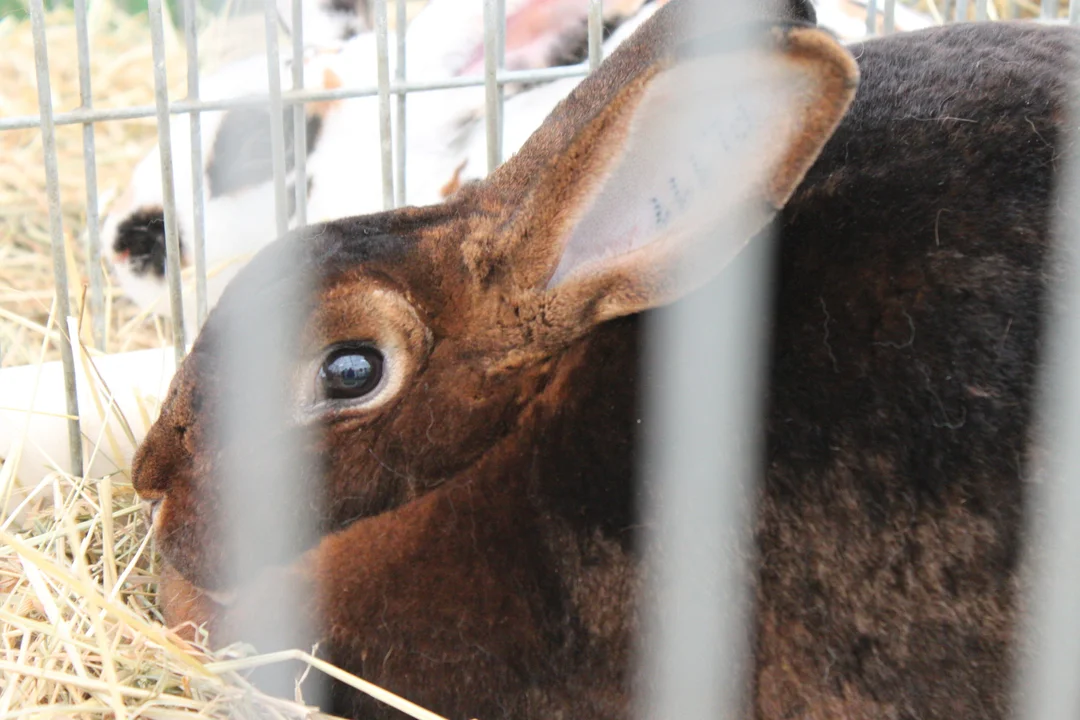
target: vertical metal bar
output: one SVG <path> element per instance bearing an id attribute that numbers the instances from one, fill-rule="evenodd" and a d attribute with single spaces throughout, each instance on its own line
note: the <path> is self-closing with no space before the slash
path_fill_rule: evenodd
<path id="1" fill-rule="evenodd" d="M 260 256 L 259 272 L 264 280 L 273 283 L 274 311 L 266 312 L 257 295 L 238 298 L 232 313 L 222 317 L 222 386 L 229 389 L 211 399 L 217 411 L 212 415 L 223 448 L 214 470 L 221 473 L 222 498 L 220 527 L 224 529 L 227 550 L 222 557 L 227 587 L 240 587 L 255 578 L 269 566 L 283 566 L 317 542 L 316 516 L 321 497 L 317 463 L 305 462 L 304 450 L 314 440 L 293 424 L 293 398 L 289 381 L 300 360 L 296 338 L 301 334 L 312 281 L 306 270 L 312 266 L 304 252 L 305 243 L 280 243 L 274 252 Z M 233 633 L 259 649 L 311 648 L 317 619 L 300 609 L 316 602 L 298 583 L 285 582 L 260 601 L 266 612 L 233 616 Z M 280 697 L 294 697 L 298 671 L 288 665 L 277 665 L 251 678 L 266 693 Z M 319 707 L 326 701 L 325 676 L 314 672 L 303 684 L 305 702 Z"/>
<path id="2" fill-rule="evenodd" d="M 1057 17 L 1059 4 L 1059 0 L 1042 0 L 1041 7 L 1040 17 L 1045 20 L 1053 19 Z"/>
<path id="3" fill-rule="evenodd" d="M 301 102 L 293 105 L 294 151 L 294 164 L 295 222 L 296 226 L 303 226 L 307 224 L 306 204 L 308 191 L 306 163 L 308 150 L 307 145 L 307 127 L 306 104 Z M 303 90 L 304 84 L 303 0 L 292 0 L 292 81 L 294 90 Z"/>
<path id="4" fill-rule="evenodd" d="M 590 70 L 595 70 L 602 60 L 603 26 L 603 0 L 590 0 L 588 20 L 588 46 Z"/>
<path id="5" fill-rule="evenodd" d="M 877 35 L 877 17 L 878 13 L 877 4 L 878 0 L 868 0 L 867 6 L 866 23 L 866 33 L 868 37 L 873 37 Z"/>
<path id="6" fill-rule="evenodd" d="M 1080 512 L 1080 406 L 1080 376 L 1075 372 L 1080 355 L 1080 221 L 1075 202 L 1080 195 L 1080 151 L 1076 144 L 1075 118 L 1080 114 L 1080 83 L 1072 82 L 1070 134 L 1060 144 L 1067 151 L 1057 194 L 1054 245 L 1046 266 L 1054 269 L 1055 286 L 1046 307 L 1054 309 L 1047 325 L 1044 362 L 1039 383 L 1034 481 L 1025 484 L 1031 495 L 1026 517 L 1029 541 L 1029 557 L 1036 572 L 1028 605 L 1025 650 L 1022 659 L 1016 717 L 1026 720 L 1072 720 L 1080 715 L 1080 621 L 1080 573 L 1075 560 L 1080 556 L 1080 527 L 1075 520 Z"/>
<path id="7" fill-rule="evenodd" d="M 304 253 L 305 243 L 278 244 L 276 252 L 260 256 L 262 277 L 274 283 L 274 295 L 282 302 L 268 314 L 255 296 L 246 307 L 241 299 L 223 319 L 223 386 L 230 390 L 215 398 L 219 412 L 213 414 L 224 447 L 218 471 L 222 473 L 224 526 L 227 545 L 224 570 L 232 588 L 255 576 L 269 564 L 282 564 L 315 543 L 315 519 L 321 483 L 309 473 L 302 456 L 308 441 L 293 428 L 290 384 L 281 380 L 289 377 L 299 361 L 295 339 L 301 332 L 312 283 Z M 260 617 L 235 617 L 237 634 L 258 648 L 275 647 L 310 648 L 312 618 L 299 610 L 301 603 L 315 600 L 301 595 L 297 586 L 286 583 L 263 602 L 269 609 L 265 617 L 284 618 L 287 622 L 263 622 Z M 275 210 L 278 234 L 286 233 L 288 226 L 285 141 L 276 0 L 264 0 L 264 11 Z M 253 678 L 270 695 L 293 696 L 297 684 L 294 668 L 279 666 Z M 304 698 L 318 706 L 325 701 L 323 679 L 313 676 L 305 682 Z M 294 69 L 304 61 L 302 53 L 294 59 Z M 249 358 L 260 358 L 253 368 Z"/>
<path id="8" fill-rule="evenodd" d="M 506 0 L 496 0 L 495 11 L 495 17 L 496 21 L 495 28 L 496 35 L 495 42 L 497 57 L 497 73 L 503 71 L 506 66 Z M 504 107 L 505 97 L 505 87 L 500 83 L 496 83 L 496 100 L 498 127 L 498 150 L 500 164 L 503 158 L 503 145 L 505 117 Z"/>
<path id="9" fill-rule="evenodd" d="M 280 55 L 278 41 L 278 29 L 279 17 L 275 0 L 264 0 L 264 10 L 269 98 L 269 107 L 271 138 L 271 154 L 274 188 L 276 231 L 278 235 L 284 235 L 288 230 L 288 202 L 285 177 L 286 173 Z"/>
<path id="10" fill-rule="evenodd" d="M 205 213 L 201 123 L 201 112 L 193 111 L 189 117 L 190 128 L 191 166 L 193 197 L 193 230 L 192 247 L 195 275 L 196 315 L 196 330 L 204 324 L 208 310 L 207 291 L 207 269 L 205 243 Z M 197 0 L 186 0 L 184 8 L 184 23 L 187 64 L 187 87 L 189 100 L 197 102 L 200 93 L 197 18 Z"/>
<path id="11" fill-rule="evenodd" d="M 752 488 L 760 475 L 759 458 L 762 439 L 762 386 L 769 293 L 765 289 L 774 245 L 768 237 L 758 236 L 722 277 L 648 318 L 644 366 L 653 369 L 645 397 L 649 426 L 643 426 L 648 488 L 646 574 L 649 580 L 645 621 L 639 718 L 704 718 L 730 720 L 745 716 L 752 594 L 750 583 Z M 714 111 L 714 102 L 733 102 L 749 88 L 738 76 L 715 76 L 684 86 L 671 102 L 671 137 L 694 137 L 680 119 Z M 718 238 L 754 234 L 737 220 L 708 229 L 682 264 L 682 270 L 723 263 L 716 255 Z M 723 27 L 729 13 L 741 13 L 728 27 L 751 15 L 750 2 L 699 3 L 689 21 L 699 28 Z M 717 35 L 709 54 L 732 53 L 738 38 Z M 739 182 L 732 168 L 725 181 Z"/>
<path id="12" fill-rule="evenodd" d="M 895 32 L 895 18 L 896 0 L 884 0 L 884 33 L 888 35 Z"/>
<path id="13" fill-rule="evenodd" d="M 389 95 L 389 87 L 390 83 L 389 70 L 388 0 L 375 0 L 375 24 L 377 55 L 379 122 L 383 200 L 383 209 L 388 210 L 394 207 L 394 176 L 391 113 Z"/>
<path id="14" fill-rule="evenodd" d="M 501 162 L 502 147 L 500 107 L 501 87 L 497 81 L 497 73 L 500 68 L 499 57 L 500 35 L 498 31 L 499 19 L 499 0 L 484 0 L 484 42 L 486 131 L 488 172 L 494 171 Z"/>
<path id="15" fill-rule="evenodd" d="M 1080 0 L 1070 0 L 1068 10 L 1068 22 L 1073 25 L 1080 24 Z"/>
<path id="16" fill-rule="evenodd" d="M 92 122 L 83 123 L 83 146 L 86 189 L 86 202 L 87 254 L 89 267 L 90 291 L 89 300 L 93 341 L 97 348 L 105 350 L 106 326 L 104 291 L 104 275 L 102 266 L 98 208 L 99 202 L 96 169 L 96 150 L 94 126 Z M 86 0 L 74 0 L 74 7 L 78 60 L 81 109 L 90 110 L 93 105 L 92 97 Z"/>
<path id="17" fill-rule="evenodd" d="M 165 56 L 163 18 L 161 0 L 148 0 L 148 11 L 154 68 L 154 83 L 158 141 L 161 162 L 163 210 L 166 247 L 166 271 L 172 318 L 174 350 L 178 368 L 186 351 L 186 335 L 181 283 L 181 259 L 175 203 L 175 194 L 171 140 L 171 128 Z"/>
<path id="18" fill-rule="evenodd" d="M 406 114 L 407 96 L 402 90 L 396 96 L 396 123 L 395 134 L 396 170 L 395 185 L 396 195 L 395 200 L 398 207 L 404 206 L 407 202 L 406 184 L 407 132 Z M 396 42 L 396 59 L 395 80 L 399 86 L 403 86 L 407 80 L 406 63 L 407 0 L 396 0 L 395 8 L 396 12 L 395 26 Z"/>
<path id="19" fill-rule="evenodd" d="M 956 22 L 966 22 L 969 18 L 969 0 L 957 0 L 956 9 Z"/>
<path id="20" fill-rule="evenodd" d="M 29 9 L 33 39 L 38 98 L 50 225 L 50 239 L 55 289 L 57 326 L 62 335 L 67 333 L 67 319 L 71 314 L 64 235 L 60 202 L 57 154 L 51 92 L 43 0 L 30 0 Z M 80 477 L 83 473 L 83 461 L 74 358 L 72 343 L 61 341 L 59 349 L 62 361 L 68 425 L 69 456 L 72 474 Z"/>
<path id="21" fill-rule="evenodd" d="M 989 0 L 976 0 L 976 21 L 983 22 L 988 21 L 989 17 L 988 10 L 988 6 Z"/>

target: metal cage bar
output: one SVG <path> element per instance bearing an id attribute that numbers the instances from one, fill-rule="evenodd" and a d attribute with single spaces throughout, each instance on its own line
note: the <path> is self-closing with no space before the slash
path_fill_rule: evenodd
<path id="1" fill-rule="evenodd" d="M 1080 632 L 1080 577 L 1075 562 L 1080 553 L 1080 528 L 1075 520 L 1080 513 L 1080 425 L 1080 375 L 1075 371 L 1080 353 L 1080 216 L 1068 200 L 1080 194 L 1080 153 L 1076 145 L 1077 133 L 1074 121 L 1062 170 L 1055 216 L 1055 242 L 1048 265 L 1058 279 L 1046 307 L 1050 309 L 1036 410 L 1036 428 L 1028 473 L 1034 479 L 1026 484 L 1028 496 L 1026 553 L 1036 573 L 1026 604 L 1030 607 L 1023 630 L 1027 647 L 1021 658 L 1016 703 L 1017 717 L 1027 720 L 1066 720 L 1080 716 Z M 1074 81 L 1071 114 L 1075 118 L 1080 110 L 1079 84 Z"/>
<path id="2" fill-rule="evenodd" d="M 195 274 L 195 290 L 196 306 L 195 329 L 200 328 L 205 321 L 208 309 L 207 270 L 205 240 L 205 214 L 202 139 L 200 111 L 194 110 L 189 117 L 191 153 L 193 231 L 192 246 Z M 200 95 L 197 20 L 197 0 L 187 0 L 184 6 L 184 26 L 188 76 L 187 83 L 188 99 L 197 102 Z"/>
<path id="3" fill-rule="evenodd" d="M 77 110 L 54 114 L 52 123 L 56 126 L 91 122 L 128 120 L 155 117 L 157 112 L 156 106 L 131 106 L 133 107 L 87 110 Z M 523 71 L 505 71 L 497 74 L 495 80 L 498 85 L 550 81 L 564 78 L 583 77 L 590 71 L 587 64 Z M 187 114 L 197 111 L 226 110 L 241 107 L 266 106 L 267 95 L 254 94 L 241 97 L 217 100 L 179 101 L 169 103 L 168 112 L 174 115 Z M 283 91 L 281 96 L 283 104 L 337 100 L 376 96 L 379 91 L 377 86 L 356 88 L 324 90 Z M 390 85 L 388 89 L 391 94 L 424 92 L 460 88 L 486 86 L 487 78 L 467 76 L 429 81 L 417 81 Z M 7 130 L 40 128 L 41 115 L 0 118 L 0 131 Z"/>
<path id="4" fill-rule="evenodd" d="M 395 200 L 392 131 L 390 97 L 389 47 L 388 28 L 388 0 L 375 0 L 374 6 L 375 28 L 377 52 L 377 62 L 380 150 L 383 204 L 385 210 L 393 209 Z"/>
<path id="5" fill-rule="evenodd" d="M 398 91 L 395 95 L 396 122 L 394 131 L 396 172 L 395 177 L 395 202 L 398 208 L 407 204 L 406 178 L 407 162 L 407 95 Z M 396 85 L 403 86 L 407 78 L 406 32 L 408 19 L 407 14 L 407 5 L 405 0 L 396 0 L 395 7 L 396 64 L 394 78 Z"/>
<path id="6" fill-rule="evenodd" d="M 588 59 L 590 70 L 596 70 L 603 58 L 603 51 L 602 47 L 604 23 L 603 16 L 603 0 L 590 0 L 588 19 Z"/>
<path id="7" fill-rule="evenodd" d="M 86 186 L 86 219 L 88 272 L 90 283 L 89 307 L 93 341 L 98 349 L 105 350 L 107 333 L 106 325 L 104 287 L 105 283 L 101 252 L 101 244 L 99 228 L 99 199 L 97 181 L 95 132 L 93 122 L 85 122 L 83 126 L 84 170 Z M 93 104 L 86 0 L 74 0 L 74 7 L 77 47 L 81 109 L 92 109 Z"/>
<path id="8" fill-rule="evenodd" d="M 292 104 L 293 121 L 294 177 L 294 218 L 297 226 L 307 225 L 307 196 L 308 192 L 307 175 L 307 127 L 306 108 L 303 103 Z M 293 0 L 291 29 L 292 51 L 291 67 L 292 73 L 292 86 L 294 90 L 302 90 L 304 86 L 304 53 L 302 0 Z"/>
<path id="9" fill-rule="evenodd" d="M 878 7 L 878 0 L 868 0 L 867 4 L 866 21 L 866 33 L 868 37 L 873 37 L 877 35 Z"/>
<path id="10" fill-rule="evenodd" d="M 176 210 L 168 90 L 165 61 L 164 28 L 161 0 L 148 0 L 148 11 L 154 67 L 154 86 L 158 141 L 161 163 L 161 175 L 166 256 L 166 276 L 168 285 L 171 314 L 174 320 L 172 327 L 176 365 L 180 365 L 186 350 L 186 335 L 185 331 L 181 281 L 181 257 Z"/>
<path id="11" fill-rule="evenodd" d="M 266 44 L 266 56 L 268 76 L 271 153 L 273 180 L 276 230 L 278 235 L 283 235 L 288 231 L 289 223 L 288 202 L 286 184 L 286 165 L 285 154 L 280 52 L 278 42 L 278 30 L 279 16 L 275 0 L 264 0 L 264 9 Z"/>
<path id="12" fill-rule="evenodd" d="M 502 59 L 499 46 L 504 35 L 505 25 L 505 6 L 502 0 L 484 0 L 484 60 L 485 82 L 485 112 L 488 172 L 494 171 L 502 161 L 502 86 L 498 81 L 497 76 L 502 67 Z"/>
<path id="13" fill-rule="evenodd" d="M 29 7 L 32 28 L 39 111 L 42 119 L 41 132 L 50 228 L 50 241 L 55 289 L 55 319 L 62 338 L 69 333 L 67 319 L 71 315 L 65 244 L 59 190 L 58 159 L 52 109 L 52 99 L 43 0 L 30 0 Z M 71 473 L 76 476 L 83 475 L 83 457 L 76 385 L 73 345 L 79 338 L 68 338 L 58 344 L 63 367 L 66 404 L 69 453 Z"/>

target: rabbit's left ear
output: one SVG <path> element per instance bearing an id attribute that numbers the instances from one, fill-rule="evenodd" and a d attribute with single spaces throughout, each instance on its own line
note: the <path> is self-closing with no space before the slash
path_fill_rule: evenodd
<path id="1" fill-rule="evenodd" d="M 519 290 L 542 293 L 546 318 L 564 327 L 583 327 L 671 302 L 717 275 L 785 204 L 843 117 L 855 93 L 858 69 L 849 53 L 828 33 L 805 27 L 776 27 L 767 32 L 767 42 L 720 51 L 697 44 L 684 46 L 667 59 L 652 64 L 604 100 L 565 148 L 552 158 L 513 220 L 515 241 L 505 260 Z"/>

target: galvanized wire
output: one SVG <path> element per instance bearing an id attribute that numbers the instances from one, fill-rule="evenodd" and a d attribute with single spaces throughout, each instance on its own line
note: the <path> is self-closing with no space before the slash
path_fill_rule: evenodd
<path id="1" fill-rule="evenodd" d="M 603 0 L 590 0 L 588 20 L 588 60 L 590 69 L 595 70 L 603 59 L 602 45 L 603 41 Z"/>
<path id="2" fill-rule="evenodd" d="M 387 0 L 375 0 L 374 5 L 375 28 L 377 52 L 377 90 L 379 110 L 380 158 L 384 211 L 394 208 L 394 177 L 390 90 L 388 20 Z"/>
<path id="3" fill-rule="evenodd" d="M 205 243 L 205 214 L 202 139 L 200 112 L 196 110 L 189 117 L 190 130 L 192 187 L 193 191 L 193 227 L 192 250 L 195 272 L 196 318 L 196 331 L 205 321 L 208 309 L 207 294 L 207 269 Z M 184 24 L 187 61 L 187 87 L 189 100 L 198 101 L 200 93 L 197 18 L 197 0 L 186 0 L 184 7 Z"/>
<path id="4" fill-rule="evenodd" d="M 396 206 L 401 207 L 407 203 L 406 182 L 407 142 L 407 124 L 406 113 L 407 97 L 405 93 L 397 92 L 395 96 L 396 119 L 395 128 L 395 198 Z M 407 5 L 405 0 L 397 0 L 395 7 L 396 13 L 395 21 L 396 53 L 395 81 L 397 85 L 404 85 L 407 77 L 406 37 L 407 23 Z"/>
<path id="5" fill-rule="evenodd" d="M 162 201 L 166 252 L 166 275 L 169 292 L 175 360 L 178 368 L 186 352 L 186 337 L 181 282 L 181 252 L 176 213 L 171 132 L 162 9 L 161 0 L 148 0 L 148 16 L 150 28 L 154 71 L 154 87 L 158 142 L 161 164 Z"/>
<path id="6" fill-rule="evenodd" d="M 270 143 L 274 196 L 274 211 L 277 235 L 283 235 L 288 231 L 289 219 L 286 183 L 286 172 L 280 54 L 278 44 L 278 24 L 280 20 L 275 0 L 264 0 L 264 7 L 266 54 L 269 88 Z"/>
<path id="7" fill-rule="evenodd" d="M 884 32 L 887 35 L 895 32 L 895 20 L 896 0 L 884 0 L 884 20 L 883 18 Z"/>
<path id="8" fill-rule="evenodd" d="M 758 234 L 720 281 L 712 282 L 647 318 L 643 367 L 650 368 L 644 414 L 654 426 L 644 428 L 648 506 L 643 526 L 648 528 L 646 551 L 648 586 L 643 643 L 638 717 L 647 720 L 686 718 L 733 720 L 746 716 L 752 601 L 750 581 L 752 490 L 760 482 L 764 377 L 772 240 L 769 231 Z M 685 138 L 698 138 L 692 118 L 707 112 L 713 117 L 725 103 L 737 103 L 748 91 L 748 80 L 733 72 L 701 77 L 672 93 L 668 134 L 670 146 L 658 152 L 682 155 L 691 151 Z M 689 243 L 677 277 L 686 283 L 696 267 L 723 267 L 725 239 L 754 235 L 733 213 Z M 745 27 L 753 17 L 752 2 L 730 0 L 724 4 L 700 3 L 690 18 L 695 28 Z M 737 170 L 702 154 L 699 161 L 712 170 L 718 197 L 736 197 L 731 184 L 742 182 Z M 751 44 L 751 37 L 733 37 L 734 33 L 712 33 L 708 53 L 719 57 Z"/>
<path id="9" fill-rule="evenodd" d="M 43 0 L 30 0 L 29 7 L 33 38 L 39 110 L 42 121 L 41 132 L 50 226 L 50 242 L 53 266 L 56 323 L 61 336 L 69 334 L 67 318 L 71 315 L 70 307 L 65 244 L 60 201 L 57 151 L 54 124 L 52 120 L 52 95 L 44 17 Z M 68 338 L 59 345 L 64 377 L 70 464 L 72 475 L 81 476 L 83 472 L 83 460 L 73 347 L 78 338 Z"/>
<path id="10" fill-rule="evenodd" d="M 92 121 L 83 124 L 84 171 L 86 186 L 86 219 L 88 272 L 90 282 L 89 305 L 91 327 L 94 346 L 103 350 L 106 345 L 106 323 L 104 289 L 104 275 L 99 227 L 99 201 L 97 181 L 95 132 Z M 74 7 L 80 90 L 80 108 L 89 110 L 93 107 L 86 0 L 74 0 Z"/>
<path id="11" fill-rule="evenodd" d="M 485 113 L 487 152 L 487 170 L 493 172 L 502 163 L 502 85 L 497 81 L 498 74 L 502 67 L 502 55 L 505 24 L 505 4 L 500 0 L 484 0 L 484 62 L 485 84 Z"/>
<path id="12" fill-rule="evenodd" d="M 54 114 L 52 123 L 56 126 L 92 122 L 139 119 L 157 116 L 156 106 L 130 106 L 132 107 L 68 111 Z M 560 79 L 586 76 L 589 71 L 587 63 L 577 65 L 520 71 L 505 71 L 497 74 L 495 81 L 498 85 L 546 82 Z M 173 115 L 186 114 L 196 111 L 226 110 L 235 108 L 266 106 L 268 95 L 253 94 L 248 96 L 224 99 L 191 101 L 187 100 L 171 102 L 168 107 L 168 113 Z M 379 92 L 378 86 L 321 90 L 286 91 L 281 94 L 282 102 L 287 105 L 303 102 L 329 101 L 376 96 Z M 388 89 L 391 94 L 424 92 L 460 88 L 485 86 L 488 78 L 465 76 L 428 81 L 415 81 L 402 84 L 392 83 Z M 0 131 L 41 127 L 40 115 L 0 118 Z"/>
<path id="13" fill-rule="evenodd" d="M 1073 720 L 1080 716 L 1080 625 L 1080 573 L 1077 566 L 1080 550 L 1080 447 L 1080 377 L 1076 370 L 1080 351 L 1080 217 L 1075 200 L 1080 194 L 1080 152 L 1075 121 L 1060 146 L 1065 149 L 1056 207 L 1054 248 L 1049 261 L 1053 278 L 1060 283 L 1051 293 L 1051 320 L 1046 324 L 1045 357 L 1040 385 L 1035 450 L 1032 460 L 1034 481 L 1026 483 L 1028 498 L 1027 519 L 1028 555 L 1035 571 L 1034 584 L 1027 599 L 1026 646 L 1021 654 L 1016 716 L 1025 720 Z M 1080 96 L 1073 95 L 1070 115 L 1075 118 L 1080 112 Z M 1080 89 L 1080 83 L 1073 82 L 1074 93 Z"/>
<path id="14" fill-rule="evenodd" d="M 292 106 L 293 117 L 294 181 L 295 208 L 294 217 L 297 226 L 307 225 L 307 196 L 308 192 L 307 173 L 307 127 L 306 108 L 301 102 Z M 291 37 L 292 43 L 292 81 L 294 90 L 303 90 L 304 84 L 303 0 L 293 0 L 292 7 Z"/>

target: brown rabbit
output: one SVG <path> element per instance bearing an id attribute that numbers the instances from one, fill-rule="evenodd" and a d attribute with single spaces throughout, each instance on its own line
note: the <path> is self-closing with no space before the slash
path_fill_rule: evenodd
<path id="1" fill-rule="evenodd" d="M 847 51 L 823 31 L 793 23 L 775 23 L 765 57 L 685 53 L 687 0 L 673 0 L 564 102 L 517 155 L 486 181 L 464 187 L 444 205 L 339 221 L 294 234 L 267 249 L 232 282 L 185 362 L 133 466 L 136 489 L 153 504 L 156 535 L 170 567 L 161 593 L 168 620 L 219 623 L 266 612 L 265 600 L 285 585 L 305 592 L 316 633 L 334 663 L 450 718 L 628 718 L 640 567 L 636 475 L 641 435 L 652 427 L 640 410 L 642 314 L 691 292 L 673 273 L 691 238 L 750 198 L 757 230 L 773 219 L 779 233 L 767 418 L 767 469 L 759 504 L 754 688 L 747 714 L 759 718 L 1004 718 L 1017 609 L 1023 470 L 1045 288 L 1051 193 L 1077 36 L 1069 29 L 1006 24 L 950 27 L 868 42 Z M 318 541 L 298 556 L 275 558 L 239 586 L 223 581 L 218 472 L 222 448 L 213 423 L 222 413 L 223 333 L 230 322 L 274 324 L 282 252 L 302 258 L 291 272 L 316 278 L 295 347 L 297 366 L 280 378 L 298 402 L 295 429 L 305 453 L 298 481 L 325 498 Z M 756 131 L 774 140 L 756 155 L 725 155 L 744 180 L 736 198 L 723 195 L 691 157 L 656 152 L 666 138 L 664 95 L 673 79 L 699 68 L 722 74 L 759 66 L 797 84 L 796 107 L 779 115 L 737 98 L 715 105 L 720 144 Z M 332 711 L 357 718 L 393 714 L 364 696 L 337 688 Z M 727 239 L 733 257 L 755 233 Z M 209 599 L 220 590 L 236 595 L 227 606 Z M 725 282 L 719 265 L 706 274 Z"/>

